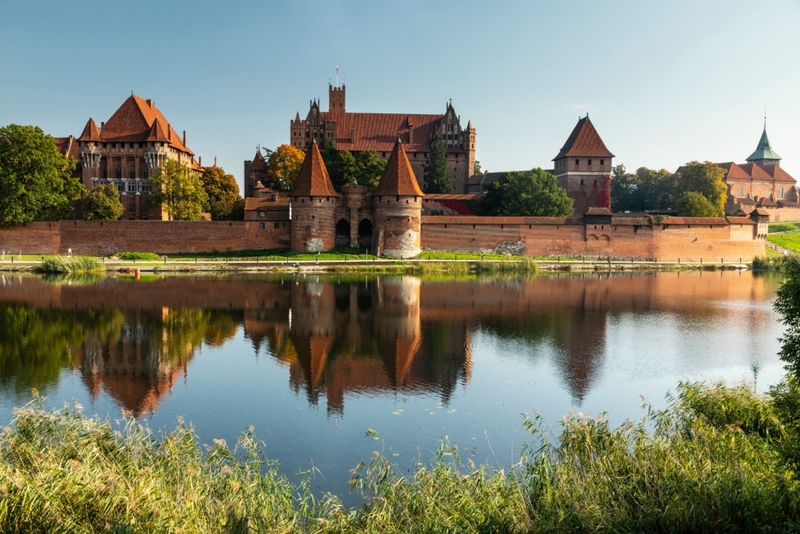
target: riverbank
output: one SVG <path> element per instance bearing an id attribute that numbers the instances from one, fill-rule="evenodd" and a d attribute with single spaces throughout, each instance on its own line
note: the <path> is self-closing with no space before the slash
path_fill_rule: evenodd
<path id="1" fill-rule="evenodd" d="M 576 272 L 596 272 L 601 271 L 618 272 L 641 271 L 686 270 L 745 270 L 751 267 L 750 263 L 710 262 L 672 262 L 587 258 L 567 258 L 469 259 L 452 255 L 454 259 L 436 258 L 398 260 L 373 257 L 366 259 L 300 259 L 288 257 L 280 259 L 242 258 L 186 259 L 128 260 L 97 258 L 100 269 L 110 273 L 204 273 L 269 272 L 422 274 L 440 272 L 447 273 Z M 48 257 L 37 258 L 25 257 L 21 259 L 8 259 L 0 261 L 0 272 L 32 272 L 40 269 Z"/>
<path id="2" fill-rule="evenodd" d="M 800 524 L 800 489 L 794 475 L 798 437 L 794 406 L 800 397 L 796 383 L 788 382 L 763 396 L 744 386 L 682 384 L 664 412 L 648 409 L 645 420 L 611 428 L 604 417 L 569 416 L 554 430 L 536 419 L 526 422 L 530 442 L 514 466 L 475 466 L 457 445 L 443 442 L 431 464 L 395 465 L 378 452 L 352 470 L 351 487 L 364 498 L 361 505 L 348 510 L 336 495 L 315 496 L 310 488 L 313 472 L 305 482 L 294 486 L 281 472 L 278 465 L 266 460 L 252 428 L 243 434 L 233 450 L 222 440 L 205 447 L 190 427 L 183 426 L 157 437 L 133 418 L 118 424 L 83 416 L 77 407 L 45 412 L 38 401 L 18 412 L 12 427 L 0 434 L 0 530 L 7 532 L 35 531 L 192 532 L 445 532 L 626 531 L 794 531 Z"/>

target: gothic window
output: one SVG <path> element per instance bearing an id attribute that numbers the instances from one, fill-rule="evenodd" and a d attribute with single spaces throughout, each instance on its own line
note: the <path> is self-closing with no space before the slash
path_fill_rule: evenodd
<path id="1" fill-rule="evenodd" d="M 115 168 L 115 178 L 120 179 L 122 178 L 122 170 L 120 167 L 116 167 L 118 168 Z"/>
<path id="2" fill-rule="evenodd" d="M 149 175 L 147 167 L 143 167 L 141 170 L 141 178 L 147 180 L 149 177 Z"/>
<path id="3" fill-rule="evenodd" d="M 592 164 L 592 160 L 590 159 L 588 159 L 588 166 L 591 166 Z"/>
<path id="4" fill-rule="evenodd" d="M 114 183 L 119 193 L 121 194 L 125 192 L 124 187 L 124 183 L 120 181 L 115 181 Z"/>
<path id="5" fill-rule="evenodd" d="M 780 198 L 783 199 L 784 197 L 784 187 L 781 187 L 780 190 Z"/>
<path id="6" fill-rule="evenodd" d="M 135 192 L 136 190 L 136 183 L 133 181 L 128 181 L 127 184 L 127 192 Z"/>
<path id="7" fill-rule="evenodd" d="M 135 168 L 133 167 L 131 167 L 127 170 L 129 171 L 128 174 L 129 174 L 128 178 L 132 179 L 136 178 L 135 174 Z"/>
<path id="8" fill-rule="evenodd" d="M 107 179 L 108 177 L 108 168 L 106 167 L 102 167 L 101 170 L 101 176 L 103 179 Z"/>
<path id="9" fill-rule="evenodd" d="M 601 159 L 600 161 L 600 165 L 603 166 L 604 166 L 604 159 Z"/>
<path id="10" fill-rule="evenodd" d="M 576 157 L 575 162 L 576 168 L 579 164 L 579 158 L 578 160 Z"/>
<path id="11" fill-rule="evenodd" d="M 131 214 L 135 214 L 135 204 L 134 202 L 130 202 L 129 205 L 129 213 Z"/>
<path id="12" fill-rule="evenodd" d="M 738 190 L 738 196 L 742 197 L 744 193 L 743 187 L 740 186 Z"/>

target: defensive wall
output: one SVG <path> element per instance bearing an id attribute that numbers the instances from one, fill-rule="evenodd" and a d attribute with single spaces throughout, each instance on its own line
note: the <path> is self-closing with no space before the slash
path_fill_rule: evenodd
<path id="1" fill-rule="evenodd" d="M 743 217 L 713 218 L 644 217 L 608 216 L 594 218 L 588 216 L 571 218 L 447 216 L 422 216 L 421 245 L 424 250 L 474 252 L 508 252 L 534 256 L 582 256 L 681 261 L 732 262 L 765 255 L 767 217 L 756 217 L 757 221 Z M 289 248 L 292 221 L 228 221 L 208 222 L 172 221 L 131 221 L 77 221 L 37 222 L 0 231 L 0 248 L 8 254 L 66 254 L 70 248 L 74 254 L 111 254 L 128 251 L 144 251 L 165 254 L 184 252 L 216 252 Z"/>

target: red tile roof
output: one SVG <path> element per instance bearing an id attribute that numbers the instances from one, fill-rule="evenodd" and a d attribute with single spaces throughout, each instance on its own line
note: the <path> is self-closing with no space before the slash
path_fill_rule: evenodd
<path id="1" fill-rule="evenodd" d="M 79 141 L 94 142 L 98 142 L 101 140 L 99 131 L 95 123 L 91 117 L 90 117 L 82 133 L 78 139 Z"/>
<path id="2" fill-rule="evenodd" d="M 738 164 L 731 162 L 717 164 L 728 172 L 724 180 L 754 180 L 784 182 L 793 184 L 797 181 L 784 170 L 780 167 L 776 165 L 766 165 L 762 166 L 754 163 Z"/>
<path id="3" fill-rule="evenodd" d="M 144 100 L 132 94 L 118 109 L 105 124 L 100 134 L 101 140 L 105 142 L 141 142 L 151 140 L 151 136 L 157 135 L 160 142 L 169 142 L 172 147 L 180 151 L 194 155 L 184 144 L 178 133 L 170 124 L 151 100 Z M 153 131 L 153 125 L 158 120 L 159 124 L 155 133 Z"/>
<path id="4" fill-rule="evenodd" d="M 615 157 L 606 147 L 590 120 L 587 113 L 587 116 L 579 120 L 566 142 L 559 153 L 553 160 L 559 159 L 563 157 L 571 157 L 575 156 L 584 157 Z"/>
<path id="5" fill-rule="evenodd" d="M 336 120 L 337 149 L 341 150 L 388 152 L 392 150 L 399 136 L 408 151 L 417 152 L 424 152 L 429 150 L 429 143 L 439 126 L 443 115 L 387 113 L 320 112 L 321 120 Z"/>
<path id="6" fill-rule="evenodd" d="M 419 186 L 414 173 L 401 142 L 398 138 L 389 159 L 383 176 L 378 186 L 373 194 L 375 196 L 406 196 L 423 197 L 424 195 Z"/>
<path id="7" fill-rule="evenodd" d="M 75 142 L 75 138 L 71 135 L 68 137 L 58 137 L 54 138 L 56 142 L 58 151 L 64 155 L 73 159 L 78 160 L 78 152 L 79 148 L 78 143 Z"/>
<path id="8" fill-rule="evenodd" d="M 300 171 L 290 195 L 294 197 L 299 196 L 312 197 L 335 197 L 340 195 L 335 190 L 330 179 L 328 172 L 316 142 L 312 142 L 311 146 L 307 152 Z"/>

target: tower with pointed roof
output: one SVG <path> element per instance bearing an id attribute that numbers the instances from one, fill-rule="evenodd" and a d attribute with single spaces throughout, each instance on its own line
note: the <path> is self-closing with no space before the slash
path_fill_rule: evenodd
<path id="1" fill-rule="evenodd" d="M 334 189 L 317 143 L 313 142 L 308 150 L 301 169 L 290 194 L 291 220 L 291 249 L 295 251 L 316 252 L 333 249 L 335 245 L 335 216 L 339 195 Z"/>
<path id="2" fill-rule="evenodd" d="M 780 166 L 779 165 L 782 158 L 771 148 L 766 129 L 766 120 L 765 118 L 764 128 L 756 150 L 745 160 L 749 163 L 754 163 L 761 166 L 770 165 Z"/>
<path id="3" fill-rule="evenodd" d="M 375 243 L 374 249 L 376 253 L 399 258 L 407 258 L 419 255 L 421 251 L 421 215 L 423 194 L 402 144 L 398 139 L 390 156 L 385 171 L 377 188 L 373 194 L 373 199 L 375 226 L 373 236 Z"/>
<path id="4" fill-rule="evenodd" d="M 558 155 L 554 159 L 554 172 L 560 185 L 573 200 L 574 216 L 583 215 L 592 207 L 611 209 L 610 194 L 610 179 L 613 155 L 606 147 L 587 114 L 584 118 L 580 118 Z"/>
<path id="5" fill-rule="evenodd" d="M 151 100 L 146 100 L 131 94 L 108 120 L 98 127 L 92 117 L 88 120 L 81 135 L 77 140 L 79 145 L 78 151 L 83 185 L 90 191 L 96 186 L 112 184 L 119 190 L 124 208 L 123 219 L 161 219 L 162 211 L 148 207 L 147 198 L 150 191 L 149 178 L 161 164 L 168 160 L 176 160 L 196 172 L 202 172 L 202 168 L 194 157 L 194 153 L 187 147 L 185 130 L 181 137 Z"/>

